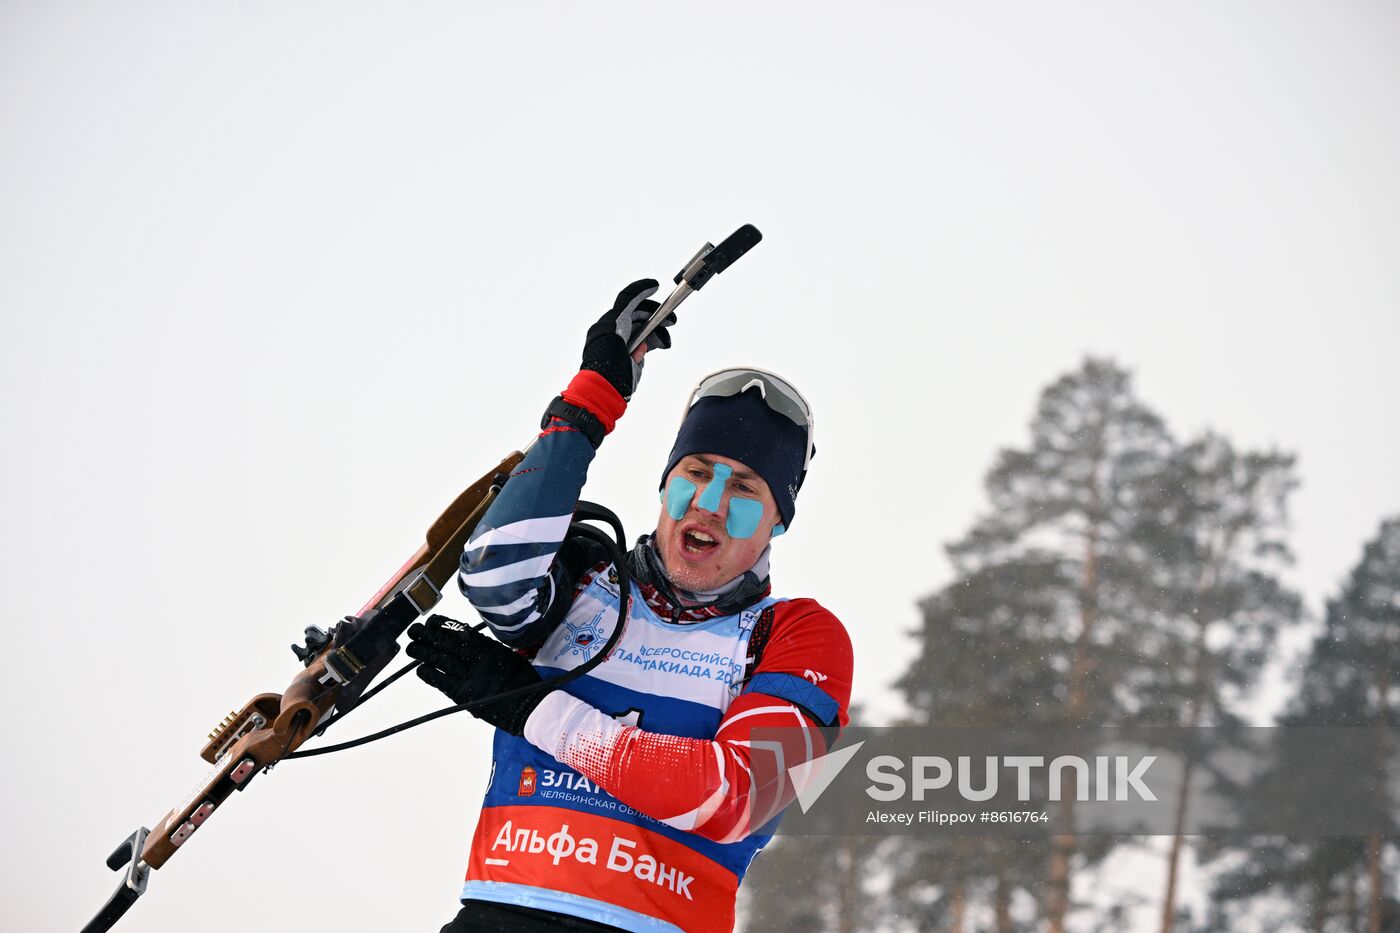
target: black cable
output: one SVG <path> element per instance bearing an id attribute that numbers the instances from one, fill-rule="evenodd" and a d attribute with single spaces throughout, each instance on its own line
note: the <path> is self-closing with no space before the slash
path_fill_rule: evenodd
<path id="1" fill-rule="evenodd" d="M 445 708 L 399 724 L 376 733 L 346 742 L 305 750 L 301 750 L 286 756 L 281 760 L 290 760 L 317 756 L 353 748 L 417 726 L 441 717 L 467 709 L 467 704 Z"/>
<path id="2" fill-rule="evenodd" d="M 578 520 L 570 524 L 569 533 L 591 538 L 603 547 L 617 569 L 619 588 L 618 623 L 601 651 L 574 669 L 539 683 L 511 689 L 469 703 L 443 708 L 360 738 L 327 746 L 297 751 L 279 760 L 288 760 L 318 756 L 361 746 L 457 712 L 466 711 L 474 707 L 543 690 L 553 690 L 591 671 L 606 659 L 616 645 L 625 627 L 630 606 L 630 574 L 626 566 L 625 537 L 620 521 L 610 510 L 590 502 L 580 501 L 575 515 Z M 420 664 L 415 661 L 409 663 L 363 695 L 354 707 L 331 717 L 321 729 L 322 733 L 373 696 Z M 616 542 L 599 529 L 582 523 L 589 520 L 603 521 L 611 525 L 616 535 Z M 487 623 L 481 622 L 473 630 L 480 630 Z"/>
<path id="3" fill-rule="evenodd" d="M 410 662 L 377 685 L 363 694 L 354 706 L 342 713 L 339 713 L 328 722 L 327 726 L 342 719 L 361 704 L 367 701 L 391 684 L 418 666 L 421 662 L 415 660 Z"/>
<path id="4" fill-rule="evenodd" d="M 363 694 L 357 699 L 354 705 L 344 710 L 338 710 L 316 731 L 318 736 L 322 734 L 332 726 L 341 721 L 362 704 L 399 679 L 417 667 L 421 662 L 415 660 L 410 662 L 392 674 L 384 680 Z M 298 752 L 284 757 L 289 758 L 297 757 Z"/>
<path id="5" fill-rule="evenodd" d="M 408 663 L 375 686 L 364 693 L 356 700 L 354 705 L 342 711 L 338 711 L 327 720 L 316 733 L 317 736 L 321 735 L 333 725 L 341 721 L 362 704 L 405 675 L 419 666 L 420 662 L 415 660 Z M 483 621 L 472 627 L 473 631 L 479 631 L 488 624 Z M 335 687 L 327 687 L 318 697 L 323 695 Z M 297 757 L 298 752 L 285 757 L 290 758 Z"/>

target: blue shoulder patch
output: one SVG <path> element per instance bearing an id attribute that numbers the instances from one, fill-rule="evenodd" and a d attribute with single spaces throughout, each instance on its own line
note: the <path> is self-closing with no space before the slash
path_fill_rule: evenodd
<path id="1" fill-rule="evenodd" d="M 763 672 L 755 675 L 748 681 L 745 692 L 761 693 L 791 702 L 813 715 L 822 726 L 830 727 L 837 724 L 839 706 L 836 700 L 818 686 L 799 676 L 787 673 Z"/>

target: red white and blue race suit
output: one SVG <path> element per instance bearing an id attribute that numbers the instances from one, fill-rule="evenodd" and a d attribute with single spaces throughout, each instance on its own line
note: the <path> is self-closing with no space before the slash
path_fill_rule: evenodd
<path id="1" fill-rule="evenodd" d="M 645 582 L 633 580 L 627 624 L 613 652 L 589 673 L 548 694 L 527 720 L 523 738 L 496 731 L 492 774 L 474 838 L 462 898 L 523 906 L 637 931 L 708 931 L 733 929 L 736 892 L 751 860 L 766 843 L 792 790 L 781 781 L 789 767 L 823 755 L 846 722 L 852 674 L 851 642 L 841 622 L 811 599 L 775 599 L 764 584 L 743 608 L 686 610 Z M 571 423 L 552 419 L 484 517 L 462 557 L 459 587 L 503 642 L 533 650 L 532 662 L 545 679 L 575 668 L 601 650 L 617 625 L 619 598 L 616 567 L 600 562 L 571 582 L 557 558 L 595 450 Z M 596 413 L 609 430 L 626 403 L 606 383 L 582 372 L 563 397 Z M 783 757 L 775 769 L 772 747 L 750 739 L 752 730 L 784 728 Z M 749 648 L 756 626 L 768 630 L 756 667 Z"/>

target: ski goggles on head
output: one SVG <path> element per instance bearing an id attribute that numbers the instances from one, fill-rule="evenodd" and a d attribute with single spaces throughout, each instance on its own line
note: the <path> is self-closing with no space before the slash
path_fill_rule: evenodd
<path id="1" fill-rule="evenodd" d="M 789 382 L 769 371 L 751 367 L 734 367 L 720 370 L 703 377 L 691 391 L 682 416 L 683 421 L 692 406 L 701 398 L 734 396 L 756 387 L 766 405 L 776 413 L 787 418 L 806 431 L 806 447 L 802 470 L 807 471 L 814 452 L 814 417 L 809 403 Z"/>

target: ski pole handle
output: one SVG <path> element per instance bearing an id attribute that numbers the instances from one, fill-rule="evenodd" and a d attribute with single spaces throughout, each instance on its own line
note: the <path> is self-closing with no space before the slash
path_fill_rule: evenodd
<path id="1" fill-rule="evenodd" d="M 690 294 L 695 290 L 682 280 L 672 291 L 628 344 L 627 349 L 629 354 L 633 353 L 675 308 Z"/>
<path id="2" fill-rule="evenodd" d="M 707 242 L 674 278 L 676 286 L 629 343 L 628 352 L 634 352 L 674 309 L 693 292 L 699 290 L 713 275 L 721 273 L 762 239 L 762 233 L 751 224 L 745 224 L 715 247 Z"/>

